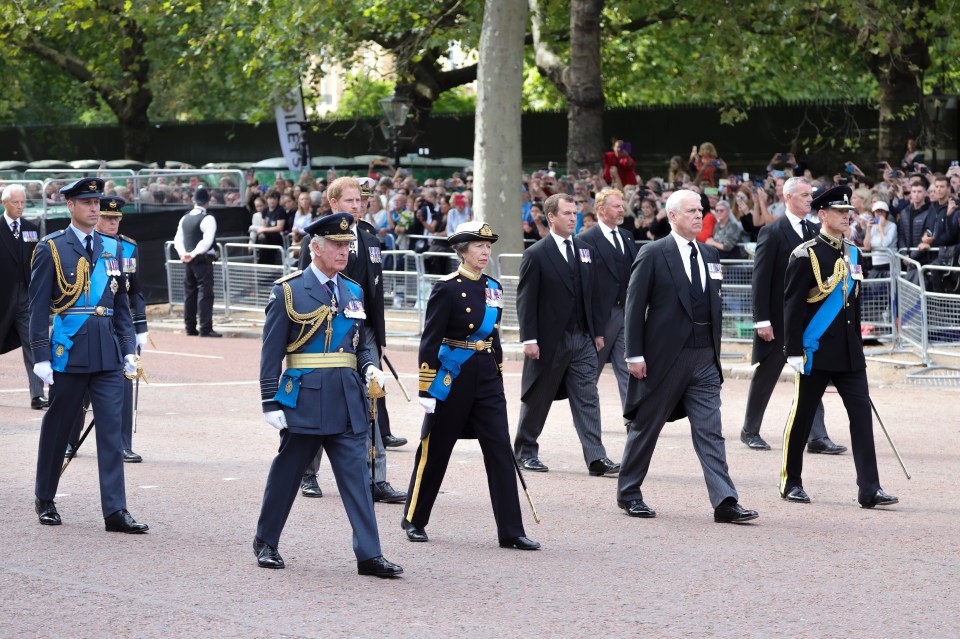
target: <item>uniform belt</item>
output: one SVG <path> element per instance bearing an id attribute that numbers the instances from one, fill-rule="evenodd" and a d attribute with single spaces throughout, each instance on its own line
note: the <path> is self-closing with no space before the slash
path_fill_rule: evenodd
<path id="1" fill-rule="evenodd" d="M 333 352 L 335 353 L 309 353 L 289 354 L 286 358 L 287 368 L 317 369 L 318 368 L 351 368 L 356 369 L 357 365 L 357 359 L 355 354 L 349 353 Z"/>
<path id="2" fill-rule="evenodd" d="M 82 315 L 113 316 L 114 309 L 103 306 L 73 306 L 61 311 L 61 315 Z"/>
<path id="3" fill-rule="evenodd" d="M 452 347 L 469 350 L 482 351 L 492 347 L 492 340 L 488 341 L 483 340 L 477 341 L 465 341 L 455 340 L 447 338 L 443 338 L 442 343 Z"/>

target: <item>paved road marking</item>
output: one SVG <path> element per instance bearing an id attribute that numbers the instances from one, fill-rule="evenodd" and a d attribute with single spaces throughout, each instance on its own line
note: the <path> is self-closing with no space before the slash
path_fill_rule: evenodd
<path id="1" fill-rule="evenodd" d="M 222 356 L 205 355 L 193 353 L 177 352 L 157 350 L 150 349 L 152 350 L 143 351 L 143 354 L 150 354 L 171 355 L 189 357 L 209 359 L 216 359 L 221 360 L 225 358 Z"/>
<path id="2" fill-rule="evenodd" d="M 204 382 L 170 383 L 162 383 L 152 382 L 147 386 L 150 388 L 167 388 L 188 387 L 211 386 L 227 386 L 250 385 L 259 385 L 259 380 L 244 381 Z"/>

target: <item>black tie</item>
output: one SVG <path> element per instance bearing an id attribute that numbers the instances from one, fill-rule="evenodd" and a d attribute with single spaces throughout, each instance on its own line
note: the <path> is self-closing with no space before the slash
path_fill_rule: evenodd
<path id="1" fill-rule="evenodd" d="M 611 232 L 614 242 L 614 244 L 618 252 L 622 255 L 623 251 L 622 245 L 620 243 L 618 235 L 618 231 L 615 229 Z"/>
<path id="2" fill-rule="evenodd" d="M 563 241 L 566 246 L 566 258 L 572 271 L 576 263 L 575 262 L 574 253 L 572 247 L 572 241 L 568 239 Z"/>
<path id="3" fill-rule="evenodd" d="M 692 241 L 687 244 L 691 247 L 690 260 L 691 282 L 691 289 L 695 296 L 702 295 L 703 289 L 698 262 L 697 250 L 695 245 Z"/>
<path id="4" fill-rule="evenodd" d="M 13 236 L 15 239 L 19 239 L 20 235 L 19 229 L 19 225 L 18 220 L 14 220 L 13 223 L 12 230 Z"/>
<path id="5" fill-rule="evenodd" d="M 87 254 L 91 265 L 93 264 L 93 254 L 92 235 L 87 235 L 85 238 L 85 245 Z"/>
<path id="6" fill-rule="evenodd" d="M 336 296 L 335 285 L 333 280 L 328 280 L 324 285 L 329 293 L 331 301 L 330 306 L 336 314 L 337 303 Z"/>
<path id="7" fill-rule="evenodd" d="M 809 226 L 807 220 L 803 219 L 800 223 L 801 224 L 802 234 L 803 240 L 805 241 L 811 238 L 811 231 Z"/>

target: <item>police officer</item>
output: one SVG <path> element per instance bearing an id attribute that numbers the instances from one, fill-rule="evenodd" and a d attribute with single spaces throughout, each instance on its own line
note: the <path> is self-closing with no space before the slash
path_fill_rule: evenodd
<path id="1" fill-rule="evenodd" d="M 426 412 L 401 526 L 411 542 L 428 542 L 425 530 L 453 448 L 458 438 L 477 438 L 483 453 L 500 546 L 525 550 L 539 550 L 540 544 L 526 537 L 522 521 L 511 449 L 502 374 L 502 351 L 498 329 L 502 312 L 503 290 L 498 281 L 482 273 L 490 259 L 492 243 L 498 239 L 488 224 L 477 221 L 463 223 L 446 239 L 462 261 L 458 269 L 435 284 L 428 303 L 423 334 L 420 344 L 420 403 Z"/>
<path id="2" fill-rule="evenodd" d="M 810 503 L 801 478 L 804 450 L 818 405 L 828 383 L 833 383 L 842 399 L 849 418 L 852 448 L 857 477 L 859 503 L 864 509 L 895 504 L 899 499 L 884 492 L 880 486 L 876 459 L 866 367 L 861 338 L 861 309 L 860 296 L 863 277 L 859 252 L 855 246 L 844 238 L 849 228 L 851 190 L 846 186 L 838 186 L 825 191 L 812 201 L 812 211 L 818 211 L 822 226 L 817 237 L 798 246 L 792 253 L 785 276 L 785 349 L 788 364 L 797 371 L 795 399 L 785 427 L 783 463 L 779 493 L 786 502 Z"/>
<path id="3" fill-rule="evenodd" d="M 134 332 L 127 297 L 126 277 L 122 270 L 122 248 L 119 241 L 96 231 L 104 182 L 98 178 L 84 178 L 60 189 L 72 219 L 67 228 L 44 237 L 35 250 L 30 287 L 30 343 L 36 363 L 33 371 L 51 387 L 50 406 L 42 422 L 38 452 L 35 506 L 41 525 L 58 525 L 62 522 L 54 503 L 62 461 L 72 425 L 81 408 L 84 395 L 88 393 L 98 421 L 96 429 L 101 502 L 106 531 L 143 534 L 149 526 L 136 522 L 126 509 L 120 418 L 123 376 L 134 377 L 137 373 Z M 50 312 L 55 315 L 52 334 L 48 333 Z"/>
<path id="4" fill-rule="evenodd" d="M 384 384 L 384 374 L 375 366 L 363 335 L 365 313 L 363 289 L 355 282 L 340 274 L 347 265 L 353 218 L 347 214 L 333 214 L 313 226 L 310 250 L 314 261 L 303 271 L 298 271 L 277 281 L 267 306 L 261 353 L 260 384 L 264 417 L 270 425 L 280 430 L 280 448 L 269 472 L 253 547 L 261 568 L 283 568 L 285 564 L 278 551 L 279 538 L 300 485 L 302 474 L 321 448 L 327 451 L 346 513 L 353 529 L 353 546 L 358 564 L 358 574 L 393 578 L 404 570 L 382 557 L 366 462 L 369 419 L 362 378 Z"/>
<path id="5" fill-rule="evenodd" d="M 206 337 L 223 337 L 220 333 L 212 329 L 212 313 L 214 298 L 213 263 L 215 256 L 213 249 L 217 226 L 215 218 L 207 213 L 206 206 L 210 199 L 209 193 L 205 187 L 198 186 L 193 196 L 194 208 L 181 218 L 174 240 L 175 247 L 185 266 L 184 277 L 185 300 L 184 305 L 185 331 L 187 335 Z M 197 328 L 197 317 L 199 313 L 199 332 Z"/>

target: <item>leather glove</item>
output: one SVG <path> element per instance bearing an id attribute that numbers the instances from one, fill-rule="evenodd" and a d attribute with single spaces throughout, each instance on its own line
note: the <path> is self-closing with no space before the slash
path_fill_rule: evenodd
<path id="1" fill-rule="evenodd" d="M 33 373 L 48 385 L 53 385 L 54 381 L 52 367 L 50 361 L 46 361 L 36 362 L 33 367 Z"/>
<path id="2" fill-rule="evenodd" d="M 427 414 L 434 414 L 436 407 L 436 398 L 431 397 L 429 398 L 419 397 L 418 402 Z"/>
<path id="3" fill-rule="evenodd" d="M 141 333 L 137 333 L 135 336 L 137 349 L 140 350 L 144 349 L 148 343 L 148 332 Z"/>
<path id="4" fill-rule="evenodd" d="M 804 360 L 803 356 L 789 356 L 787 359 L 787 364 L 797 372 L 802 374 L 804 369 Z"/>
<path id="5" fill-rule="evenodd" d="M 285 417 L 283 410 L 277 410 L 273 411 L 264 412 L 264 417 L 267 423 L 279 431 L 281 431 L 287 428 Z"/>
<path id="6" fill-rule="evenodd" d="M 124 375 L 131 378 L 137 375 L 138 370 L 138 366 L 137 361 L 135 355 L 126 355 L 124 359 Z"/>
<path id="7" fill-rule="evenodd" d="M 380 369 L 372 365 L 365 370 L 365 377 L 366 385 L 369 387 L 371 380 L 375 378 L 378 384 L 382 389 L 385 386 L 386 378 L 385 374 Z"/>

